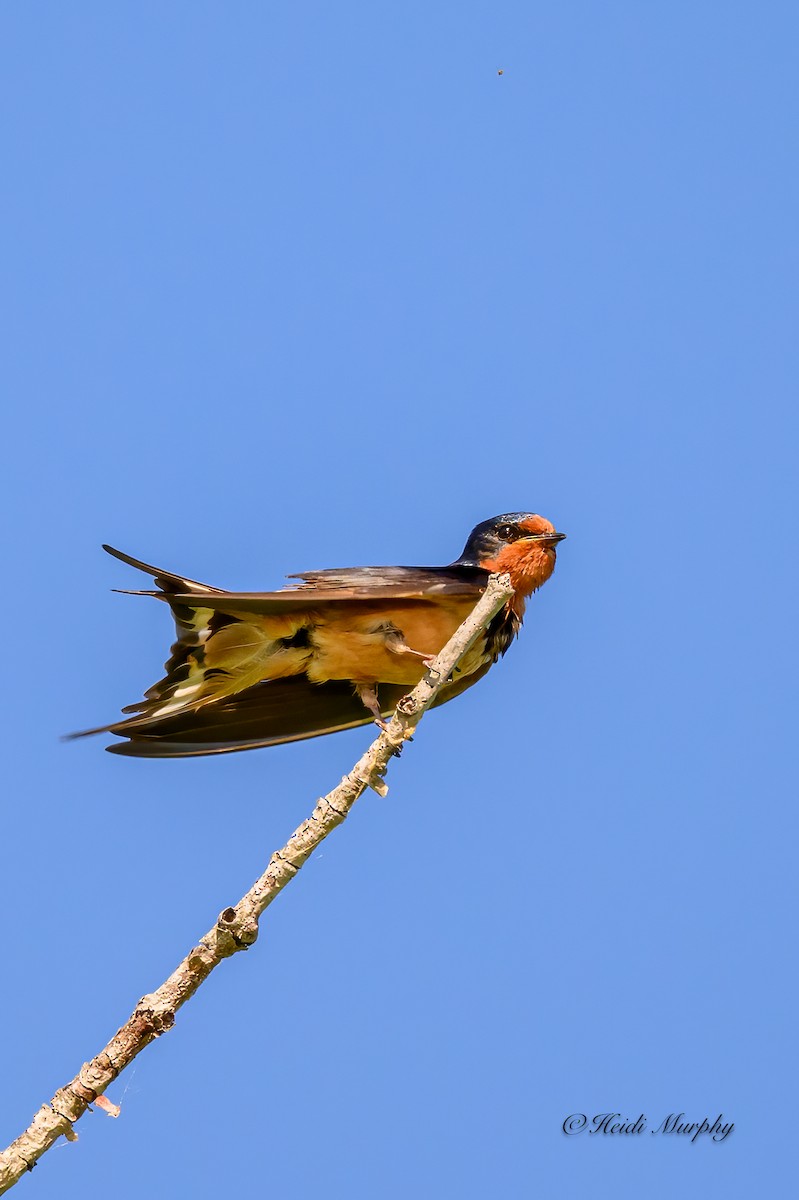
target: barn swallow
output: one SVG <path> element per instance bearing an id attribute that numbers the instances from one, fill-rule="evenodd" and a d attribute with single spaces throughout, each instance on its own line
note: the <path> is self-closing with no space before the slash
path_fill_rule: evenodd
<path id="1" fill-rule="evenodd" d="M 555 567 L 557 543 L 564 538 L 545 517 L 528 513 L 509 513 L 484 521 L 472 531 L 459 558 L 443 567 L 360 567 L 311 571 L 287 577 L 302 581 L 275 592 L 231 593 L 149 565 L 106 545 L 106 552 L 153 577 L 157 590 L 133 593 L 153 596 L 169 604 L 178 632 L 163 678 L 147 690 L 143 701 L 122 710 L 132 716 L 84 733 L 109 732 L 129 740 L 107 746 L 109 752 L 157 759 L 213 754 L 275 745 L 352 728 L 388 716 L 405 693 L 421 679 L 426 668 L 476 604 L 492 572 L 508 573 L 515 593 L 466 656 L 435 702 L 441 705 L 475 683 L 508 648 L 521 627 L 526 599 L 549 579 Z"/>

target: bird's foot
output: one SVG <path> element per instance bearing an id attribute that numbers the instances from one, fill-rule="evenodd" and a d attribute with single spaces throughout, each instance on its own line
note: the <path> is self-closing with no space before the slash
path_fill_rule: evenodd
<path id="1" fill-rule="evenodd" d="M 389 651 L 398 655 L 410 655 L 421 658 L 425 665 L 432 660 L 425 652 L 421 652 L 414 649 L 407 644 L 401 631 L 393 629 L 385 634 L 385 642 L 386 646 Z"/>
<path id="2" fill-rule="evenodd" d="M 371 713 L 375 720 L 375 724 L 385 731 L 387 724 L 384 720 L 379 704 L 377 692 L 377 685 L 376 684 L 360 684 L 356 685 L 356 691 L 361 701 L 367 710 Z"/>

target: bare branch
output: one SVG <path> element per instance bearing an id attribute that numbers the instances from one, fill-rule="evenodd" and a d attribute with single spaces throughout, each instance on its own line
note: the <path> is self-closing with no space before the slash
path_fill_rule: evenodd
<path id="1" fill-rule="evenodd" d="M 283 848 L 273 854 L 265 871 L 236 906 L 225 909 L 212 927 L 159 988 L 139 1001 L 132 1014 L 100 1053 L 82 1067 L 78 1074 L 36 1113 L 29 1127 L 0 1155 L 0 1195 L 10 1189 L 62 1135 L 75 1141 L 74 1123 L 149 1043 L 173 1026 L 176 1013 L 221 961 L 256 942 L 260 916 L 333 829 L 345 819 L 356 801 L 369 786 L 383 796 L 388 790 L 383 777 L 391 759 L 411 736 L 425 711 L 429 708 L 465 653 L 514 593 L 506 576 L 492 576 L 478 604 L 433 662 L 420 683 L 400 701 L 390 723 L 336 788 L 319 800 L 311 816 L 296 829 Z"/>

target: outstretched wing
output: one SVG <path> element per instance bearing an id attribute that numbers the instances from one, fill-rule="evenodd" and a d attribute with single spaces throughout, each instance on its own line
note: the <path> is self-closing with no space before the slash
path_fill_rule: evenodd
<path id="1" fill-rule="evenodd" d="M 111 752 L 128 756 L 154 758 L 176 758 L 226 753 L 292 742 L 369 724 L 371 719 L 349 684 L 342 682 L 312 684 L 303 675 L 261 683 L 231 698 L 157 719 L 123 721 L 108 727 L 108 731 L 130 740 L 105 747 Z M 457 678 L 440 692 L 434 706 L 445 703 L 469 687 L 486 673 L 490 664 L 486 663 L 484 667 L 468 676 Z M 379 687 L 380 708 L 384 716 L 388 717 L 407 688 L 384 684 Z"/>

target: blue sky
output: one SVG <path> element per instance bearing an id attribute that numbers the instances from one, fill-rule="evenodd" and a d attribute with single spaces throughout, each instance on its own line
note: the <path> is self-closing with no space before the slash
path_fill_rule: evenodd
<path id="1" fill-rule="evenodd" d="M 478 688 L 429 718 L 391 776 L 389 797 L 367 796 L 269 912 L 257 947 L 223 966 L 108 1094 L 124 1106 L 119 1121 L 87 1114 L 77 1147 L 61 1143 L 20 1186 L 20 1195 L 140 1194 L 347 1196 L 739 1197 L 781 1192 L 789 1155 L 796 817 L 788 706 L 795 679 L 795 567 L 788 551 L 795 507 L 797 200 L 796 6 L 785 4 L 311 3 L 20 4 L 0 15 L 3 162 L 6 581 L 6 794 L 1 892 L 7 925 L 0 1051 L 0 1142 L 7 1143 L 163 978 L 365 748 L 368 731 L 215 760 L 149 763 L 107 756 L 100 740 L 64 745 L 60 733 L 110 719 L 157 677 L 172 631 L 163 607 L 108 591 L 138 585 L 132 572 L 101 553 L 102 541 L 224 588 L 273 588 L 287 571 L 360 563 L 449 562 L 475 523 L 507 509 L 538 510 L 568 533 L 553 580 L 532 600 L 519 644 Z M 671 1112 L 736 1123 L 722 1146 L 663 1137 L 565 1136 L 565 1117 L 610 1111 L 657 1126 Z"/>

